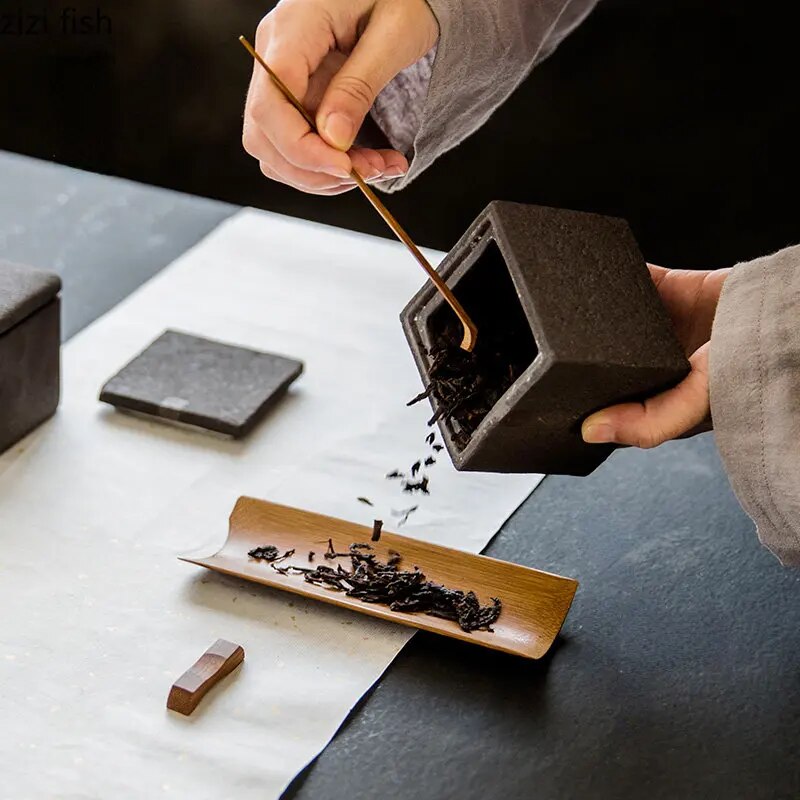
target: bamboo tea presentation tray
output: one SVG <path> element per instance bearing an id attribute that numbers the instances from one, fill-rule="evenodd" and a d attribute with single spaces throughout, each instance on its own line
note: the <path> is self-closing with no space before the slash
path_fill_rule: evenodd
<path id="1" fill-rule="evenodd" d="M 334 518 L 243 496 L 232 511 L 228 538 L 220 551 L 210 557 L 197 559 L 184 556 L 181 560 L 219 572 L 309 597 L 376 617 L 529 658 L 540 658 L 548 651 L 563 624 L 578 585 L 575 580 L 483 556 L 472 554 L 387 532 L 376 542 L 371 541 L 372 529 Z M 466 632 L 454 621 L 424 614 L 393 611 L 386 605 L 367 603 L 338 591 L 307 582 L 302 574 L 281 574 L 264 561 L 251 558 L 248 551 L 272 544 L 282 553 L 294 549 L 294 556 L 280 562 L 279 567 L 349 566 L 349 557 L 325 560 L 329 539 L 337 553 L 346 553 L 352 543 L 368 543 L 379 560 L 387 562 L 393 551 L 402 556 L 401 569 L 419 568 L 428 579 L 452 589 L 475 592 L 481 604 L 489 604 L 494 597 L 502 601 L 502 612 L 490 631 Z M 309 551 L 315 552 L 314 562 L 309 563 Z"/>

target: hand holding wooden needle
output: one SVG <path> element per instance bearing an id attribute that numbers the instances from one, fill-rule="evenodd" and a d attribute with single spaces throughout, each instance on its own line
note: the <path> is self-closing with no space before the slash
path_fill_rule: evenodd
<path id="1" fill-rule="evenodd" d="M 462 349 L 473 351 L 477 337 L 477 328 L 451 291 L 404 230 L 367 184 L 354 166 L 350 171 L 351 178 L 397 236 L 406 246 L 424 270 L 459 319 L 463 327 Z M 240 41 L 251 55 L 266 72 L 283 95 L 300 114 L 312 132 L 317 132 L 316 124 L 312 116 L 281 79 L 270 67 L 245 37 L 241 36 Z"/>
<path id="2" fill-rule="evenodd" d="M 397 178 L 409 169 L 405 155 L 393 149 L 372 149 L 355 144 L 356 137 L 378 94 L 399 72 L 424 56 L 438 39 L 438 24 L 426 0 L 282 0 L 258 25 L 255 47 L 315 119 L 319 134 L 310 134 L 302 117 L 282 99 L 262 70 L 256 65 L 248 94 L 244 120 L 244 147 L 259 162 L 264 175 L 305 192 L 328 195 L 341 193 L 357 187 L 349 172 L 354 168 L 369 182 Z"/>

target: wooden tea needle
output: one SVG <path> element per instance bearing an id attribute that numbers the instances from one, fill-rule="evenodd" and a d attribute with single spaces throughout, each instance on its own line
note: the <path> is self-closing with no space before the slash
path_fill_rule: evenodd
<path id="1" fill-rule="evenodd" d="M 463 327 L 463 337 L 460 347 L 469 352 L 475 348 L 478 332 L 477 328 L 447 285 L 414 243 L 409 236 L 354 167 L 350 174 L 362 192 L 399 239 L 409 250 L 457 316 Z M 318 132 L 313 118 L 300 102 L 244 36 L 240 36 L 239 40 L 249 53 L 266 71 L 274 83 L 287 99 L 302 115 L 313 132 Z"/>

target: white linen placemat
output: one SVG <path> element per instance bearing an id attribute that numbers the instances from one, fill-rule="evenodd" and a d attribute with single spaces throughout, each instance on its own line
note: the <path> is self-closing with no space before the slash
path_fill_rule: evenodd
<path id="1" fill-rule="evenodd" d="M 10 800 L 190 797 L 196 800 L 276 799 L 296 774 L 325 746 L 346 716 L 412 635 L 408 629 L 204 571 L 176 560 L 178 555 L 203 546 L 208 553 L 224 541 L 229 513 L 238 495 L 248 494 L 368 524 L 378 510 L 393 529 L 389 511 L 417 503 L 384 478 L 386 470 L 407 467 L 425 452 L 427 403 L 407 410 L 403 404 L 419 390 L 419 380 L 397 316 L 424 278 L 400 244 L 246 209 L 64 347 L 64 397 L 58 416 L 0 459 L 0 797 Z M 167 327 L 303 359 L 307 372 L 247 441 L 231 442 L 122 415 L 100 405 L 95 399 L 103 382 Z M 477 552 L 538 483 L 540 477 L 458 474 L 444 453 L 431 472 L 431 492 L 401 532 Z M 164 709 L 170 684 L 219 636 L 244 645 L 245 665 L 210 694 L 190 719 Z M 375 510 L 356 501 L 359 494 L 372 498 Z"/>

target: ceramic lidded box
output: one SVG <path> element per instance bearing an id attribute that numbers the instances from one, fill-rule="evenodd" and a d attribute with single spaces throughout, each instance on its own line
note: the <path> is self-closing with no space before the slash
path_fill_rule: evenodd
<path id="1" fill-rule="evenodd" d="M 441 263 L 439 271 L 479 328 L 475 354 L 486 364 L 498 353 L 511 355 L 502 364 L 503 374 L 489 376 L 495 384 L 489 407 L 459 421 L 459 412 L 438 419 L 443 440 L 457 470 L 588 475 L 611 454 L 613 446 L 584 444 L 580 434 L 581 422 L 591 413 L 614 403 L 645 398 L 678 383 L 690 369 L 628 224 L 623 220 L 586 213 L 497 201 L 490 204 Z M 429 385 L 433 351 L 449 330 L 460 336 L 453 314 L 431 284 L 425 285 L 404 310 L 400 318 L 424 384 Z M 439 400 L 430 398 L 435 412 Z"/>
<path id="2" fill-rule="evenodd" d="M 26 266 L 0 261 L 0 453 L 6 450 L 55 413 L 60 397 L 60 278 L 55 274 Z"/>

